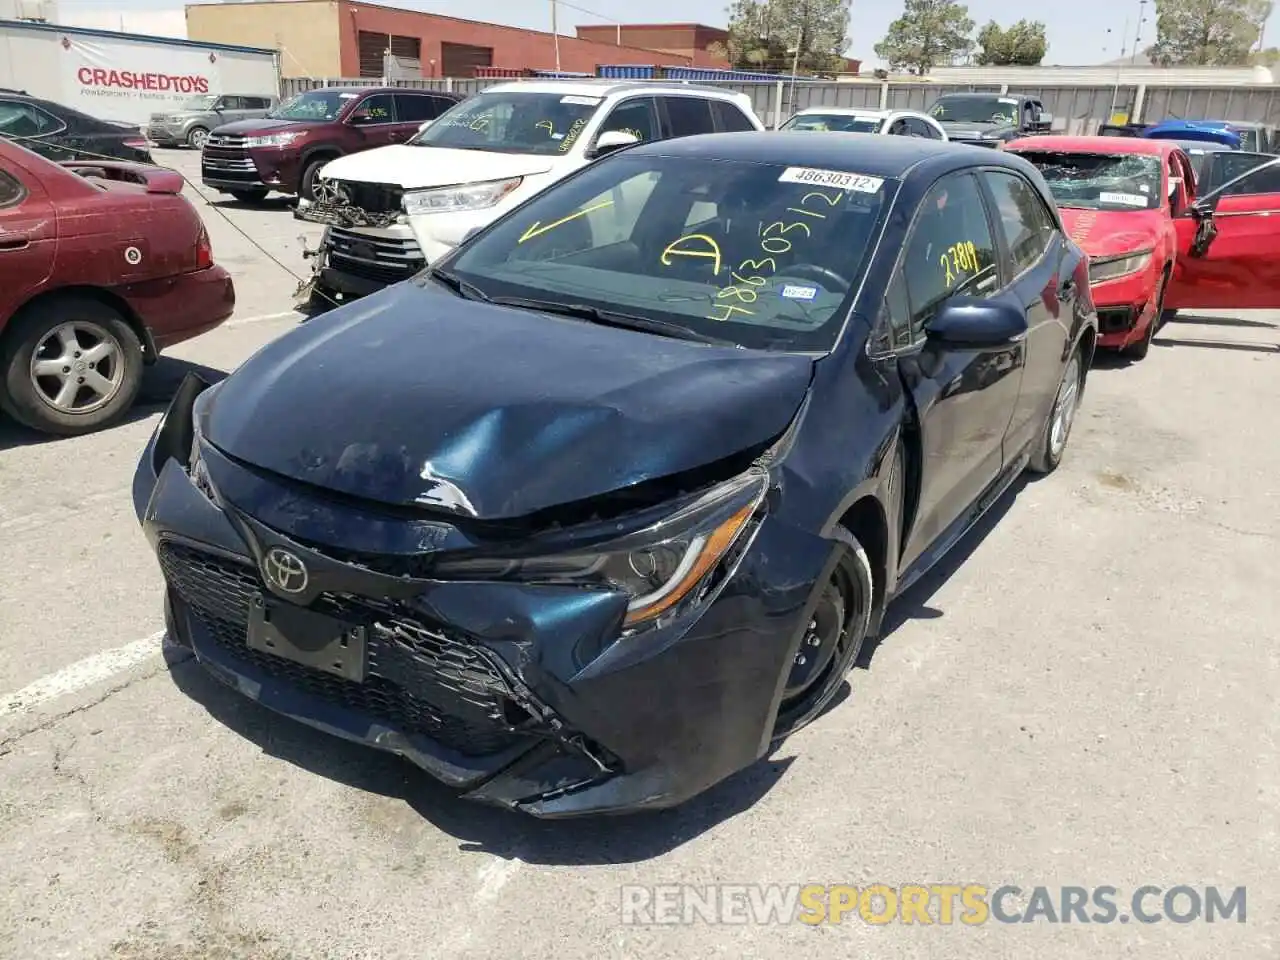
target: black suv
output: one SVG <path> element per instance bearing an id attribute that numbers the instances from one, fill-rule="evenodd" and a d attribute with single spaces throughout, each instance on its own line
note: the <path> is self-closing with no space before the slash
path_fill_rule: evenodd
<path id="1" fill-rule="evenodd" d="M 89 160 L 105 157 L 149 164 L 153 162 L 147 143 L 136 126 L 101 120 L 54 102 L 30 96 L 23 91 L 0 88 L 0 136 L 12 140 L 52 161 Z"/>

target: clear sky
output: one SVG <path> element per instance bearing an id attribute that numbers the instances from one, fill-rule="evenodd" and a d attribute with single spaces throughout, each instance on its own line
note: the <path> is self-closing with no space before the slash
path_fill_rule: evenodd
<path id="1" fill-rule="evenodd" d="M 1045 64 L 1089 64 L 1118 58 L 1123 37 L 1126 53 L 1132 51 L 1140 0 L 1076 0 L 1038 4 L 1031 8 L 1016 0 L 970 0 L 969 15 L 980 26 L 992 18 L 1004 25 L 1026 16 L 1046 21 L 1049 45 Z M 727 0 L 559 0 L 560 33 L 571 35 L 577 23 L 696 21 L 722 27 L 727 21 Z M 116 28 L 121 18 L 129 31 L 181 32 L 183 0 L 58 0 L 69 22 Z M 470 19 L 494 21 L 549 31 L 551 0 L 381 0 L 382 5 L 416 9 Z M 890 22 L 902 13 L 901 0 L 853 0 L 848 55 L 865 61 L 867 67 L 877 65 L 872 46 L 882 38 Z M 1154 2 L 1146 2 L 1140 47 L 1146 47 L 1154 38 Z M 1268 46 L 1280 41 L 1280 10 L 1267 28 Z"/>

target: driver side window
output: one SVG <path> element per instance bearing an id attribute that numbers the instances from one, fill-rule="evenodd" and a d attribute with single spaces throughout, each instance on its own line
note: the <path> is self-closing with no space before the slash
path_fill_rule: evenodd
<path id="1" fill-rule="evenodd" d="M 616 105 L 602 124 L 599 133 L 615 131 L 629 133 L 642 142 L 650 141 L 656 139 L 655 131 L 657 127 L 654 99 L 649 97 L 642 97 L 623 101 Z"/>
<path id="2" fill-rule="evenodd" d="M 913 340 L 923 336 L 924 328 L 944 303 L 954 296 L 984 297 L 995 293 L 1000 285 L 996 263 L 995 245 L 978 183 L 972 173 L 952 174 L 937 182 L 923 200 L 900 264 L 900 271 L 904 277 L 910 313 L 910 332 Z"/>

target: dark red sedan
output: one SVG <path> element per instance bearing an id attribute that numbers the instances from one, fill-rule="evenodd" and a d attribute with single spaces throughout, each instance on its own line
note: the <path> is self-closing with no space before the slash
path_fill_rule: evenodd
<path id="1" fill-rule="evenodd" d="M 181 175 L 158 167 L 124 162 L 76 161 L 57 165 L 16 144 L 0 140 L 0 407 L 17 420 L 37 430 L 62 435 L 84 434 L 122 417 L 138 394 L 144 365 L 155 361 L 161 350 L 216 327 L 231 315 L 236 300 L 229 273 L 214 264 L 209 238 L 198 212 L 181 194 Z"/>

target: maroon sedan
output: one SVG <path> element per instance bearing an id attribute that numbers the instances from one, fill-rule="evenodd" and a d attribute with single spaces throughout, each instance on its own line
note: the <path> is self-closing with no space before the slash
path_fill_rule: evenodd
<path id="1" fill-rule="evenodd" d="M 236 300 L 230 274 L 214 264 L 209 238 L 197 210 L 181 195 L 183 179 L 171 170 L 125 162 L 80 161 L 56 164 L 12 143 L 0 139 L 0 407 L 17 420 L 37 430 L 66 436 L 89 432 L 116 420 L 131 406 L 139 390 L 144 365 L 155 361 L 161 350 L 216 327 L 231 315 Z"/>

